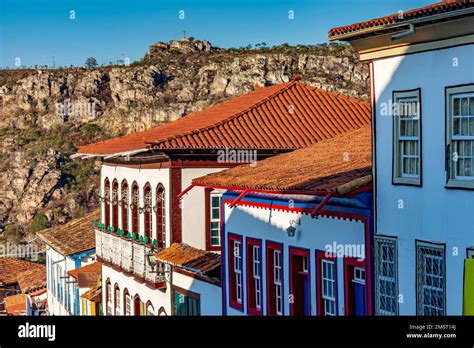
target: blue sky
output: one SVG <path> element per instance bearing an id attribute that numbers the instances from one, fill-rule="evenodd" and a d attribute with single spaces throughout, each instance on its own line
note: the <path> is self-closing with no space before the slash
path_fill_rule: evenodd
<path id="1" fill-rule="evenodd" d="M 285 43 L 294 44 L 315 44 L 327 41 L 327 33 L 330 28 L 362 21 L 385 15 L 426 5 L 437 1 L 430 0 L 214 0 L 26 0 L 0 0 L 0 67 L 15 67 L 15 59 L 19 58 L 22 66 L 53 64 L 53 55 L 56 66 L 83 65 L 87 57 L 92 56 L 100 63 L 107 63 L 126 57 L 133 61 L 143 57 L 149 45 L 155 42 L 181 38 L 185 29 L 186 35 L 209 40 L 213 45 L 223 47 L 237 47 L 264 42 L 270 45 Z M 295 19 L 289 20 L 289 11 L 293 11 Z M 179 19 L 180 11 L 184 11 L 185 20 Z M 69 19 L 73 10 L 76 19 Z"/>

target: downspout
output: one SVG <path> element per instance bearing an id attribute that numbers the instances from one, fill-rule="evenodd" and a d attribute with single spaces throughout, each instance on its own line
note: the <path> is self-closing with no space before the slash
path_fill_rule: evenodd
<path id="1" fill-rule="evenodd" d="M 391 41 L 395 41 L 400 40 L 407 37 L 414 35 L 416 32 L 415 25 L 412 23 L 409 24 L 409 29 L 406 31 L 405 31 L 395 34 L 391 37 Z"/>
<path id="2" fill-rule="evenodd" d="M 230 203 L 229 207 L 232 208 L 246 195 L 250 192 L 250 189 L 247 189 L 242 192 L 241 193 L 237 198 Z"/>

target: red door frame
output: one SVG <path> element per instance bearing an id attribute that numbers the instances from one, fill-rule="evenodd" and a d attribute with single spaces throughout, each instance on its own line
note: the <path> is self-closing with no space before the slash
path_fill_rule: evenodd
<path id="1" fill-rule="evenodd" d="M 289 249 L 289 272 L 290 294 L 293 294 L 293 255 L 299 256 L 306 257 L 308 265 L 307 274 L 307 311 L 308 315 L 311 315 L 311 285 L 310 287 L 311 280 L 310 273 L 311 275 L 310 266 L 310 253 L 309 249 L 301 248 L 290 246 Z M 290 315 L 294 315 L 294 304 L 292 301 L 290 304 Z"/>
<path id="2" fill-rule="evenodd" d="M 344 262 L 344 296 L 345 306 L 344 310 L 346 315 L 350 315 L 349 312 L 349 293 L 350 283 L 352 279 L 349 272 L 349 268 L 352 266 L 362 268 L 364 269 L 366 277 L 365 286 L 365 309 L 368 316 L 368 299 L 367 272 L 365 259 L 361 260 L 353 257 L 344 257 L 343 264 Z"/>

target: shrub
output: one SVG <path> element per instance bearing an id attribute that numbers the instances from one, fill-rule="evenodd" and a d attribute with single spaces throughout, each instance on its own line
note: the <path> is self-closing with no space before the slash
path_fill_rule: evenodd
<path id="1" fill-rule="evenodd" d="M 33 233 L 51 227 L 51 223 L 46 216 L 42 213 L 37 213 L 34 217 L 32 222 L 29 227 L 29 231 Z"/>

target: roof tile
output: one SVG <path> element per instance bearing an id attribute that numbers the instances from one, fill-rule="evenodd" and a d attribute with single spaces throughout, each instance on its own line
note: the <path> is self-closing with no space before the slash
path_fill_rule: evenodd
<path id="1" fill-rule="evenodd" d="M 356 129 L 370 123 L 370 104 L 332 92 L 314 88 L 296 79 L 289 82 L 258 89 L 249 93 L 233 98 L 175 121 L 140 132 L 84 146 L 79 149 L 79 154 L 98 155 L 107 155 L 139 151 L 149 149 L 220 149 L 225 147 L 255 149 L 297 149 L 331 137 L 350 129 Z"/>
<path id="2" fill-rule="evenodd" d="M 373 28 L 389 24 L 398 23 L 402 23 L 409 20 L 420 18 L 442 13 L 445 13 L 457 10 L 474 6 L 474 0 L 446 0 L 423 7 L 404 12 L 402 17 L 397 13 L 363 22 L 345 26 L 334 28 L 329 31 L 329 38 L 341 35 L 351 33 L 370 28 Z"/>
<path id="3" fill-rule="evenodd" d="M 360 129 L 351 131 L 328 140 L 322 141 L 311 146 L 288 153 L 269 158 L 258 162 L 256 166 L 242 165 L 194 179 L 192 183 L 222 187 L 244 189 L 246 188 L 260 190 L 294 192 L 321 193 L 325 192 L 342 195 L 370 182 L 371 178 L 372 155 L 371 150 L 371 128 L 367 126 Z"/>
<path id="4" fill-rule="evenodd" d="M 100 219 L 100 208 L 91 213 L 71 221 L 65 224 L 61 224 L 48 229 L 37 232 L 37 235 L 46 243 L 64 255 L 69 255 L 95 248 L 95 232 L 93 226 L 93 221 Z"/>

